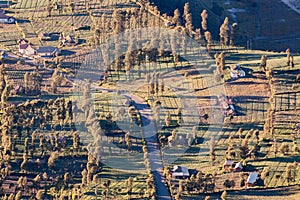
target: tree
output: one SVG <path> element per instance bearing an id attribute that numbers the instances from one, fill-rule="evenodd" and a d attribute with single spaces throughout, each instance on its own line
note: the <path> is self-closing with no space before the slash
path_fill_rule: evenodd
<path id="1" fill-rule="evenodd" d="M 165 122 L 166 126 L 170 126 L 171 124 L 171 119 L 172 121 L 170 112 L 167 112 L 165 118 Z"/>
<path id="2" fill-rule="evenodd" d="M 8 98 L 9 98 L 11 89 L 12 89 L 12 85 L 6 81 L 6 84 L 4 90 L 2 92 L 1 97 L 1 101 L 2 109 L 4 108 Z"/>
<path id="3" fill-rule="evenodd" d="M 22 191 L 18 191 L 15 197 L 15 200 L 21 200 L 22 195 Z"/>
<path id="4" fill-rule="evenodd" d="M 212 37 L 211 33 L 208 31 L 207 30 L 204 34 L 207 44 L 207 49 L 208 53 L 209 53 L 211 49 Z"/>
<path id="5" fill-rule="evenodd" d="M 274 138 L 273 147 L 274 156 L 276 157 L 277 153 L 278 153 L 278 149 L 277 142 L 276 138 Z"/>
<path id="6" fill-rule="evenodd" d="M 186 17 L 190 12 L 189 3 L 187 3 L 189 2 L 185 3 L 184 7 L 183 18 L 186 19 Z"/>
<path id="7" fill-rule="evenodd" d="M 87 183 L 87 171 L 88 170 L 84 169 L 83 170 L 81 173 L 82 177 L 81 182 L 82 185 L 86 185 Z"/>
<path id="8" fill-rule="evenodd" d="M 279 148 L 279 151 L 283 154 L 285 155 L 286 154 L 289 152 L 289 144 L 285 142 L 283 142 Z"/>
<path id="9" fill-rule="evenodd" d="M 181 15 L 179 9 L 175 9 L 177 10 L 174 10 L 174 14 L 172 22 L 174 24 L 176 24 L 176 26 L 181 26 L 181 21 L 180 17 Z"/>
<path id="10" fill-rule="evenodd" d="M 51 3 L 51 0 L 48 0 L 47 6 L 47 10 L 48 14 L 47 17 L 51 17 L 51 14 L 53 7 Z"/>
<path id="11" fill-rule="evenodd" d="M 262 55 L 261 57 L 260 68 L 264 70 L 262 71 L 266 71 L 267 60 L 267 56 L 266 55 Z"/>
<path id="12" fill-rule="evenodd" d="M 264 168 L 261 174 L 261 178 L 264 179 L 269 176 L 270 169 L 268 168 L 270 167 L 265 167 L 267 168 Z"/>
<path id="13" fill-rule="evenodd" d="M 232 188 L 236 185 L 235 184 L 234 180 L 230 180 L 228 179 L 224 181 L 223 186 L 225 186 L 227 188 Z"/>
<path id="14" fill-rule="evenodd" d="M 290 63 L 291 59 L 290 61 L 291 55 L 289 47 L 287 50 L 286 48 L 287 60 L 287 66 L 290 66 Z"/>
<path id="15" fill-rule="evenodd" d="M 42 200 L 44 195 L 44 191 L 43 190 L 39 190 L 36 194 L 36 199 L 38 200 Z"/>
<path id="16" fill-rule="evenodd" d="M 210 159 L 212 164 L 214 163 L 215 159 L 215 147 L 216 143 L 214 137 L 212 137 L 209 144 L 210 152 L 209 151 L 210 155 Z"/>
<path id="17" fill-rule="evenodd" d="M 295 180 L 295 176 L 293 172 L 292 173 L 293 167 L 293 166 L 290 162 L 286 167 L 285 172 L 285 176 L 288 182 L 288 183 L 293 180 Z"/>
<path id="18" fill-rule="evenodd" d="M 199 27 L 198 29 L 195 30 L 195 36 L 194 37 L 195 41 L 200 42 L 202 37 L 201 35 L 201 31 Z"/>
<path id="19" fill-rule="evenodd" d="M 117 9 L 115 9 L 112 15 L 114 22 L 114 33 L 117 34 L 118 34 L 124 31 L 124 14 L 121 10 Z"/>
<path id="20" fill-rule="evenodd" d="M 207 29 L 207 21 L 208 15 L 207 10 L 204 9 L 200 15 L 202 19 L 201 28 L 202 26 L 203 31 L 206 31 Z"/>
<path id="21" fill-rule="evenodd" d="M 57 88 L 61 85 L 63 78 L 61 73 L 59 76 L 58 71 L 58 69 L 55 69 L 54 73 L 52 74 L 51 81 L 52 81 L 51 84 L 51 90 L 54 94 L 55 93 L 57 92 Z"/>
<path id="22" fill-rule="evenodd" d="M 185 27 L 187 31 L 188 34 L 191 35 L 192 35 L 192 32 L 194 28 L 192 22 L 192 14 L 190 13 L 188 13 L 185 18 L 186 24 L 185 22 Z"/>
<path id="23" fill-rule="evenodd" d="M 68 4 L 69 8 L 71 13 L 74 14 L 75 10 L 75 3 L 71 1 L 69 1 Z"/>
<path id="24" fill-rule="evenodd" d="M 224 20 L 224 21 L 220 28 L 220 34 L 219 32 L 220 38 L 220 43 L 223 45 L 227 45 L 227 44 L 229 40 L 229 33 L 228 33 L 230 29 L 229 28 L 229 20 L 227 16 Z"/>

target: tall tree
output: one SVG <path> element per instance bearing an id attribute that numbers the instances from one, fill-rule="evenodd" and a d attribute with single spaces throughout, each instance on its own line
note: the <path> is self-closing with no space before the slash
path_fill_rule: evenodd
<path id="1" fill-rule="evenodd" d="M 227 44 L 229 40 L 229 29 L 230 31 L 229 24 L 229 20 L 227 16 L 224 20 L 224 21 L 220 28 L 220 34 L 219 32 L 220 39 L 220 43 L 223 45 L 227 45 Z"/>
<path id="2" fill-rule="evenodd" d="M 207 21 L 208 15 L 207 10 L 204 9 L 200 15 L 202 19 L 201 28 L 202 26 L 203 31 L 206 31 L 207 29 Z"/>
<path id="3" fill-rule="evenodd" d="M 209 54 L 211 50 L 212 37 L 211 33 L 208 31 L 207 30 L 204 34 L 207 44 L 207 50 Z"/>
<path id="4" fill-rule="evenodd" d="M 176 9 L 174 12 L 173 21 L 172 19 L 173 24 L 175 24 L 177 26 L 181 26 L 181 20 L 180 16 L 181 16 L 179 9 Z"/>
<path id="5" fill-rule="evenodd" d="M 51 17 L 51 13 L 52 13 L 53 6 L 51 2 L 51 0 L 48 0 L 46 10 L 47 8 L 48 15 L 47 13 L 47 17 Z"/>

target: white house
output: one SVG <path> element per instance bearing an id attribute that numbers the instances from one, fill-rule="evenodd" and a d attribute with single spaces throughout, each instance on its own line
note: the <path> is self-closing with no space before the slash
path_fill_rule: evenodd
<path id="1" fill-rule="evenodd" d="M 0 23 L 12 24 L 15 23 L 15 18 L 10 16 L 8 16 L 2 12 L 0 12 Z"/>
<path id="2" fill-rule="evenodd" d="M 234 170 L 237 171 L 242 171 L 243 169 L 242 163 L 240 162 L 239 162 L 235 164 Z"/>
<path id="3" fill-rule="evenodd" d="M 247 187 L 251 187 L 255 185 L 255 184 L 258 179 L 258 173 L 254 172 L 250 173 L 250 174 L 247 179 L 246 184 Z"/>
<path id="4" fill-rule="evenodd" d="M 173 178 L 182 178 L 184 179 L 189 177 L 190 175 L 190 174 L 187 167 L 175 165 L 171 171 L 171 174 Z"/>

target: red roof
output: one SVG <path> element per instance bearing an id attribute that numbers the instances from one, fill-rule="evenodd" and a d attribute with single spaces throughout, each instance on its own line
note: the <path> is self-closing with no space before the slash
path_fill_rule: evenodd
<path id="1" fill-rule="evenodd" d="M 30 45 L 26 44 L 21 44 L 20 46 L 19 44 L 19 49 L 25 49 Z"/>

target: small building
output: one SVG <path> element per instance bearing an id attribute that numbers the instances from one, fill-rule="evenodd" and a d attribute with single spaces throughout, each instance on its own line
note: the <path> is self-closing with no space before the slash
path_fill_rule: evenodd
<path id="1" fill-rule="evenodd" d="M 35 53 L 35 49 L 31 46 L 33 45 L 27 44 L 20 44 L 19 47 L 19 51 L 21 54 L 30 55 L 34 55 Z"/>
<path id="2" fill-rule="evenodd" d="M 241 172 L 243 169 L 242 163 L 241 162 L 237 162 L 239 163 L 236 163 L 234 167 L 234 171 L 239 172 Z"/>
<path id="3" fill-rule="evenodd" d="M 232 167 L 234 163 L 232 160 L 225 160 L 224 165 L 223 163 L 224 170 L 230 170 Z"/>
<path id="4" fill-rule="evenodd" d="M 39 57 L 46 58 L 54 58 L 56 55 L 56 53 L 60 53 L 60 51 L 57 47 L 49 46 L 40 46 L 42 47 L 38 47 L 37 51 L 36 49 L 36 53 Z"/>
<path id="5" fill-rule="evenodd" d="M 15 23 L 15 18 L 7 15 L 2 12 L 0 12 L 0 23 L 11 24 Z"/>
<path id="6" fill-rule="evenodd" d="M 247 187 L 253 187 L 258 179 L 258 173 L 257 172 L 254 172 L 250 173 L 250 174 L 247 179 L 246 184 Z"/>
<path id="7" fill-rule="evenodd" d="M 187 167 L 175 165 L 171 171 L 172 178 L 178 179 L 182 179 L 189 178 L 190 174 Z"/>

